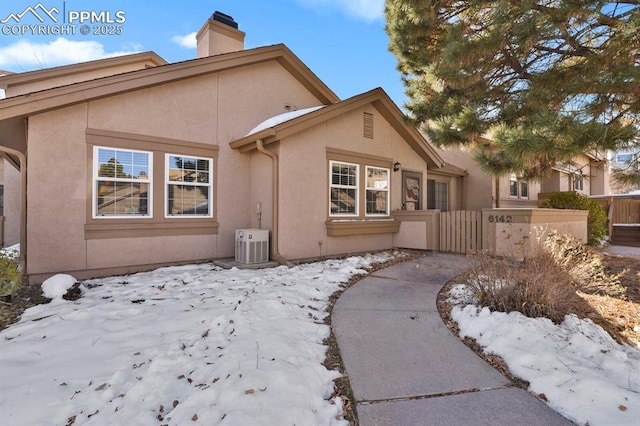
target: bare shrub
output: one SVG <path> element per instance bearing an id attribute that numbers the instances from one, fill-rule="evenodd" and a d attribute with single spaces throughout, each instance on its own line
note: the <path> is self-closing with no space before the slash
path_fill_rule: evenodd
<path id="1" fill-rule="evenodd" d="M 575 310 L 581 302 L 575 291 L 570 275 L 559 267 L 551 256 L 543 251 L 539 251 L 533 255 L 527 256 L 522 260 L 514 260 L 508 257 L 496 257 L 486 254 L 479 255 L 470 273 L 468 284 L 473 290 L 481 305 L 497 311 L 508 312 L 517 311 L 529 317 L 546 317 L 555 322 L 561 322 L 566 314 Z"/>
<path id="2" fill-rule="evenodd" d="M 552 232 L 545 235 L 544 229 L 539 231 L 528 252 L 519 241 L 512 244 L 512 256 L 497 257 L 484 253 L 478 256 L 469 276 L 468 283 L 481 305 L 493 310 L 506 312 L 517 311 L 529 317 L 547 317 L 556 322 L 561 322 L 566 314 L 580 312 L 583 304 L 576 291 L 580 291 L 584 293 L 623 297 L 626 289 L 620 285 L 617 275 L 607 275 L 602 258 L 596 251 L 583 245 L 573 237 Z"/>
<path id="3" fill-rule="evenodd" d="M 567 272 L 580 291 L 590 294 L 606 295 L 619 298 L 624 298 L 627 289 L 620 285 L 619 277 L 615 275 L 608 275 L 602 257 L 595 249 L 585 246 L 572 236 L 566 235 L 560 235 L 556 232 L 551 232 L 546 237 L 538 239 L 542 242 L 543 249 L 552 256 L 554 261 L 563 271 Z"/>

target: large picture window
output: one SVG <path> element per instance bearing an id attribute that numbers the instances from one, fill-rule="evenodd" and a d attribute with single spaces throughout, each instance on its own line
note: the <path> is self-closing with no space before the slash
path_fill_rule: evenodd
<path id="1" fill-rule="evenodd" d="M 367 166 L 366 167 L 366 216 L 389 216 L 389 169 Z"/>
<path id="2" fill-rule="evenodd" d="M 330 161 L 330 172 L 331 176 L 330 187 L 330 215 L 335 215 L 358 216 L 358 197 L 359 165 L 344 162 Z"/>
<path id="3" fill-rule="evenodd" d="M 151 152 L 95 147 L 94 152 L 94 217 L 148 217 L 152 216 L 151 207 L 151 172 L 152 156 Z"/>
<path id="4" fill-rule="evenodd" d="M 165 172 L 166 180 L 166 216 L 199 216 L 210 217 L 212 213 L 212 159 L 168 154 L 165 156 L 166 162 Z"/>

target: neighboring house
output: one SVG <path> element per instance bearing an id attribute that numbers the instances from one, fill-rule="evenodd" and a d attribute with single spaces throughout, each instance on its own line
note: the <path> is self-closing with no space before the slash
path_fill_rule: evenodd
<path id="1" fill-rule="evenodd" d="M 461 205 L 464 209 L 475 210 L 486 208 L 533 208 L 538 206 L 540 200 L 548 197 L 549 193 L 556 192 L 573 191 L 590 196 L 609 194 L 609 174 L 607 162 L 594 155 L 586 154 L 573 159 L 573 164 L 555 167 L 550 175 L 541 181 L 523 179 L 515 174 L 505 175 L 498 178 L 492 177 L 483 171 L 480 167 L 472 158 L 471 154 L 461 149 L 437 149 L 438 154 L 448 162 L 455 164 L 466 172 L 464 179 Z M 448 196 L 454 199 L 461 196 L 452 191 Z"/>
<path id="2" fill-rule="evenodd" d="M 609 152 L 609 159 L 611 166 L 611 172 L 640 172 L 640 151 L 636 148 L 628 148 L 622 150 Z M 640 190 L 640 186 L 632 184 L 624 184 L 617 182 L 614 180 L 611 185 L 613 194 L 625 194 Z"/>
<path id="3" fill-rule="evenodd" d="M 0 101 L 0 149 L 8 160 L 5 170 L 6 243 L 20 242 L 30 281 L 38 282 L 57 272 L 69 272 L 80 278 L 145 270 L 157 266 L 235 256 L 235 229 L 262 227 L 271 231 L 271 258 L 277 260 L 311 258 L 395 247 L 401 220 L 395 216 L 399 210 L 456 209 L 464 207 L 465 171 L 446 163 L 436 150 L 413 128 L 404 123 L 401 111 L 380 88 L 342 101 L 283 44 L 244 50 L 244 35 L 234 22 L 216 14 L 198 32 L 198 59 L 169 64 L 152 52 L 0 77 L 8 98 Z"/>
<path id="4" fill-rule="evenodd" d="M 626 170 L 632 167 L 637 167 L 638 163 L 638 159 L 640 154 L 637 148 L 632 149 L 630 148 L 621 150 L 610 152 L 610 160 L 612 169 L 621 170 Z"/>

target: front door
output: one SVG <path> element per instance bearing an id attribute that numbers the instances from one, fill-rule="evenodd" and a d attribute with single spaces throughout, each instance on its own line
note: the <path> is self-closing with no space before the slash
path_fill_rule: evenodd
<path id="1" fill-rule="evenodd" d="M 403 210 L 418 210 L 422 209 L 422 188 L 421 184 L 422 180 L 422 173 L 416 172 L 402 171 L 403 193 L 402 200 L 403 206 Z"/>

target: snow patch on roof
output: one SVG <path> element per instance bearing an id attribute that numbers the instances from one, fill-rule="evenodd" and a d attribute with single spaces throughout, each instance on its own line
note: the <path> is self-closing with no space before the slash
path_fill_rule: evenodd
<path id="1" fill-rule="evenodd" d="M 317 106 L 298 110 L 286 112 L 270 118 L 266 120 L 259 124 L 250 131 L 246 136 L 249 136 L 253 134 L 268 128 L 274 127 L 277 125 L 318 110 L 324 107 L 324 105 L 319 105 L 321 106 Z"/>

